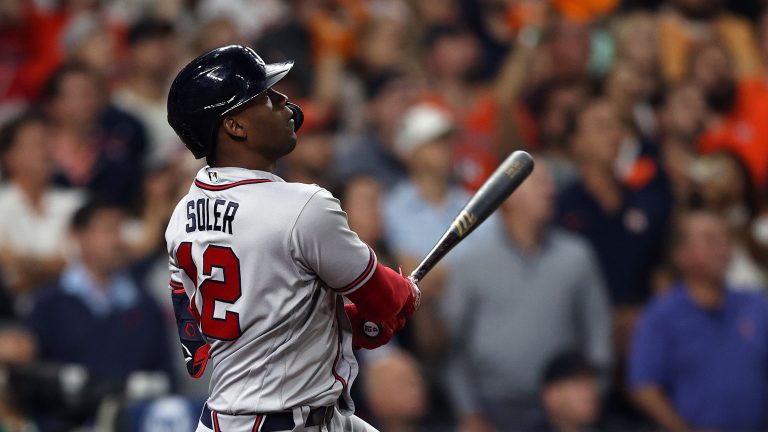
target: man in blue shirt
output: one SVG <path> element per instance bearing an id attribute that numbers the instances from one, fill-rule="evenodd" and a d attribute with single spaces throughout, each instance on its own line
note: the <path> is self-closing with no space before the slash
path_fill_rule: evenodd
<path id="1" fill-rule="evenodd" d="M 166 336 L 164 318 L 158 306 L 146 293 L 127 270 L 125 259 L 125 245 L 121 232 L 124 219 L 122 211 L 114 205 L 90 202 L 77 211 L 73 217 L 72 232 L 79 250 L 79 257 L 68 266 L 56 282 L 40 292 L 26 321 L 38 340 L 40 360 L 62 363 L 72 363 L 84 366 L 94 378 L 117 384 L 123 383 L 133 372 L 142 371 L 162 372 L 172 378 L 171 350 Z"/>
<path id="2" fill-rule="evenodd" d="M 681 276 L 680 281 L 665 295 L 654 300 L 646 309 L 636 329 L 629 366 L 629 383 L 634 400 L 646 413 L 666 430 L 682 431 L 705 429 L 749 431 L 765 430 L 768 410 L 768 302 L 762 295 L 729 291 L 724 282 L 730 258 L 731 248 L 728 227 L 717 215 L 703 211 L 694 211 L 681 217 L 672 245 L 673 260 Z"/>

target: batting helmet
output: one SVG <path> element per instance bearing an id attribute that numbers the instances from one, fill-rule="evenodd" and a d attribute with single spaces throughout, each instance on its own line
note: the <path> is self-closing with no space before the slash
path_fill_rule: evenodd
<path id="1" fill-rule="evenodd" d="M 239 45 L 231 45 L 215 49 L 194 59 L 180 71 L 172 83 L 167 102 L 168 122 L 187 147 L 198 159 L 209 155 L 215 143 L 215 137 L 222 119 L 228 114 L 271 87 L 286 75 L 293 65 L 292 61 L 271 64 L 267 64 L 250 48 Z M 287 106 L 293 112 L 294 129 L 298 130 L 303 121 L 303 113 L 298 106 L 289 102 Z"/>

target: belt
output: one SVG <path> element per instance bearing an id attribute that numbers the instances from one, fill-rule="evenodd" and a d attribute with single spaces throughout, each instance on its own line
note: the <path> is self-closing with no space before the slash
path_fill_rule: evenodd
<path id="1" fill-rule="evenodd" d="M 252 414 L 248 416 L 255 417 L 253 430 L 263 432 L 273 432 L 291 430 L 295 427 L 292 411 L 284 411 L 260 414 Z M 304 426 L 309 427 L 325 425 L 329 423 L 334 414 L 334 407 L 330 406 L 310 409 L 308 417 Z M 219 430 L 217 422 L 214 423 L 214 415 L 217 414 L 208 408 L 207 404 L 204 404 L 201 415 L 200 421 L 204 426 L 217 432 L 227 432 Z"/>

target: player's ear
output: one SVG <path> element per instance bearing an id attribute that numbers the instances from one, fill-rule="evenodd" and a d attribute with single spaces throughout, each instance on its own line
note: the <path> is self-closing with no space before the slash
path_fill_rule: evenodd
<path id="1" fill-rule="evenodd" d="M 222 126 L 227 135 L 234 140 L 239 141 L 243 141 L 247 139 L 247 133 L 243 125 L 239 120 L 237 116 L 228 116 L 222 121 Z"/>

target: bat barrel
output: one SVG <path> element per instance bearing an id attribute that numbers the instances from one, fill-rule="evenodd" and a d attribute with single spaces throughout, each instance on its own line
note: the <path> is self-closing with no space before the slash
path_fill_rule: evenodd
<path id="1" fill-rule="evenodd" d="M 414 279 L 421 280 L 448 252 L 473 231 L 497 209 L 507 198 L 530 174 L 533 170 L 535 160 L 525 151 L 515 151 L 507 157 L 474 195 L 456 217 L 451 225 L 438 242 L 411 274 Z"/>

